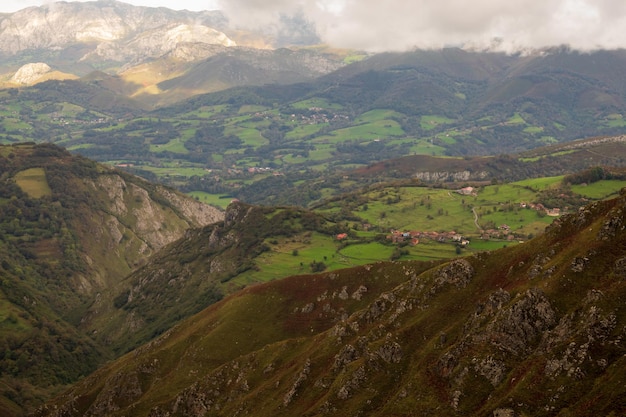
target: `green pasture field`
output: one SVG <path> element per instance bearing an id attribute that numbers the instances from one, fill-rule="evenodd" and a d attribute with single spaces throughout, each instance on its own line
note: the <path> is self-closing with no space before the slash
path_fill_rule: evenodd
<path id="1" fill-rule="evenodd" d="M 547 157 L 548 156 L 557 156 L 569 154 L 577 152 L 577 150 L 566 150 L 564 151 L 554 152 L 554 153 L 547 155 L 543 155 L 535 157 L 523 158 L 519 158 L 520 161 L 525 162 L 534 162 Z"/>
<path id="2" fill-rule="evenodd" d="M 571 190 L 576 193 L 590 199 L 598 200 L 616 196 L 622 188 L 626 187 L 626 180 L 601 180 L 592 184 L 586 185 L 572 185 Z"/>
<path id="3" fill-rule="evenodd" d="M 171 152 L 181 154 L 188 154 L 189 150 L 185 148 L 184 144 L 185 142 L 182 138 L 177 138 L 172 140 L 165 144 L 157 145 L 150 145 L 150 152 L 158 153 L 165 152 Z"/>
<path id="4" fill-rule="evenodd" d="M 448 242 L 443 243 L 427 240 L 423 240 L 417 245 L 411 248 L 409 256 L 403 256 L 400 260 L 420 260 L 425 261 L 445 259 L 466 255 L 468 254 L 467 249 L 463 250 L 460 255 L 456 253 L 456 246 Z"/>
<path id="5" fill-rule="evenodd" d="M 148 165 L 138 165 L 136 167 L 153 173 L 160 177 L 163 176 L 184 177 L 188 178 L 192 176 L 202 176 L 207 174 L 206 168 L 185 166 L 177 167 L 156 167 Z"/>
<path id="6" fill-rule="evenodd" d="M 82 149 L 87 149 L 95 147 L 95 145 L 91 144 L 78 144 L 80 145 L 75 145 L 67 147 L 68 150 L 71 151 L 76 151 Z M 112 165 L 113 165 L 117 164 L 113 161 L 109 161 L 108 163 Z M 63 140 L 62 142 L 59 143 L 63 143 Z"/>
<path id="7" fill-rule="evenodd" d="M 393 228 L 400 230 L 433 231 L 449 231 L 454 230 L 465 234 L 475 230 L 473 215 L 467 202 L 463 207 L 463 197 L 449 190 L 435 189 L 423 187 L 403 187 L 396 189 L 386 189 L 382 191 L 374 191 L 367 194 L 367 211 L 362 205 L 356 214 L 365 219 L 371 224 L 376 225 L 386 230 Z"/>
<path id="8" fill-rule="evenodd" d="M 7 117 L 3 119 L 1 124 L 4 128 L 6 132 L 24 133 L 24 131 L 32 129 L 32 127 L 27 123 L 16 118 Z"/>
<path id="9" fill-rule="evenodd" d="M 270 249 L 255 259 L 259 270 L 243 272 L 228 283 L 243 285 L 258 282 L 264 282 L 292 275 L 311 273 L 310 262 L 323 262 L 329 270 L 341 269 L 351 265 L 337 254 L 337 243 L 332 237 L 313 232 L 309 234 L 279 239 L 277 244 L 266 242 Z M 298 252 L 294 257 L 294 250 Z"/>
<path id="10" fill-rule="evenodd" d="M 217 105 L 213 106 L 204 106 L 192 111 L 186 112 L 184 116 L 185 119 L 197 119 L 195 118 L 203 119 L 207 119 L 215 116 L 223 112 L 228 109 L 228 105 Z"/>
<path id="11" fill-rule="evenodd" d="M 386 245 L 376 242 L 372 242 L 370 243 L 360 243 L 350 244 L 340 250 L 339 253 L 349 262 L 353 265 L 359 265 L 368 263 L 372 263 L 377 261 L 390 259 L 391 255 L 395 248 L 395 247 Z"/>
<path id="12" fill-rule="evenodd" d="M 467 249 L 469 251 L 474 252 L 491 251 L 514 245 L 519 244 L 518 241 L 492 240 L 472 239 Z"/>
<path id="13" fill-rule="evenodd" d="M 534 126 L 530 126 L 523 129 L 524 132 L 534 134 L 540 133 L 544 131 L 544 128 L 542 127 Z"/>
<path id="14" fill-rule="evenodd" d="M 461 136 L 462 134 L 456 130 L 446 131 L 448 132 L 444 135 L 437 135 L 436 138 L 446 144 L 453 144 L 457 142 L 457 141 L 454 136 Z"/>
<path id="15" fill-rule="evenodd" d="M 602 125 L 608 128 L 622 127 L 626 126 L 626 121 L 623 116 L 624 115 L 618 114 L 612 114 L 608 116 L 607 116 L 603 122 Z"/>
<path id="16" fill-rule="evenodd" d="M 344 58 L 344 62 L 345 64 L 349 64 L 361 61 L 367 58 L 369 56 L 365 54 L 352 54 L 350 55 L 349 55 Z"/>
<path id="17" fill-rule="evenodd" d="M 390 137 L 404 136 L 404 132 L 397 121 L 389 120 L 379 120 L 372 122 L 366 123 L 359 125 L 332 131 L 331 134 L 318 137 L 312 140 L 313 143 L 328 142 L 336 144 L 351 140 L 369 140 L 384 139 Z"/>
<path id="18" fill-rule="evenodd" d="M 506 121 L 506 124 L 512 125 L 513 124 L 526 124 L 526 122 L 520 114 L 516 112 L 513 116 Z"/>
<path id="19" fill-rule="evenodd" d="M 555 177 L 550 177 L 536 178 L 519 181 L 511 184 L 523 187 L 529 187 L 535 191 L 539 191 L 543 189 L 547 189 L 556 186 L 560 184 L 564 177 L 565 176 L 553 176 Z"/>
<path id="20" fill-rule="evenodd" d="M 426 115 L 421 117 L 420 124 L 422 129 L 427 131 L 434 129 L 439 126 L 442 125 L 453 123 L 455 122 L 455 120 L 443 116 L 433 115 Z"/>
<path id="21" fill-rule="evenodd" d="M 313 98 L 301 101 L 292 104 L 291 106 L 298 109 L 320 108 L 324 109 L 339 110 L 344 107 L 339 104 L 335 103 L 331 103 L 325 99 L 321 98 Z"/>
<path id="22" fill-rule="evenodd" d="M 31 168 L 26 170 L 18 172 L 15 176 L 16 183 L 23 191 L 33 198 L 40 198 L 44 196 L 50 196 L 52 192 L 47 181 L 45 172 L 43 168 Z"/>
<path id="23" fill-rule="evenodd" d="M 496 228 L 507 224 L 511 229 L 511 231 L 527 235 L 541 233 L 555 218 L 545 215 L 541 215 L 535 210 L 528 208 L 522 208 L 515 202 L 515 209 L 509 210 L 496 207 L 479 207 L 475 209 L 479 214 L 478 222 L 481 227 L 487 229 L 486 224 L 491 221 Z"/>
<path id="24" fill-rule="evenodd" d="M 232 197 L 221 194 L 217 195 L 204 192 L 200 191 L 194 191 L 186 194 L 195 198 L 199 201 L 225 210 L 232 200 Z"/>
<path id="25" fill-rule="evenodd" d="M 309 152 L 309 157 L 306 159 L 313 161 L 324 161 L 332 157 L 335 148 L 329 145 L 325 144 L 316 144 L 314 149 Z M 326 168 L 326 164 L 322 164 L 323 168 L 324 169 Z"/>
<path id="26" fill-rule="evenodd" d="M 85 110 L 83 107 L 71 103 L 65 102 L 63 103 L 62 104 L 62 108 L 61 113 L 66 117 L 71 116 L 69 117 L 74 117 Z"/>
<path id="27" fill-rule="evenodd" d="M 420 140 L 410 148 L 410 153 L 424 155 L 431 155 L 440 156 L 444 154 L 445 148 L 441 147 L 437 145 L 433 145 L 430 141 L 426 140 Z"/>
<path id="28" fill-rule="evenodd" d="M 540 142 L 545 145 L 549 145 L 558 143 L 557 139 L 553 136 L 543 136 L 540 138 Z"/>
<path id="29" fill-rule="evenodd" d="M 284 163 L 291 165 L 303 163 L 310 158 L 305 159 L 299 156 L 293 156 L 293 154 L 289 154 L 287 155 L 286 155 L 281 158 Z"/>
<path id="30" fill-rule="evenodd" d="M 245 114 L 261 112 L 268 110 L 269 110 L 269 108 L 265 106 L 257 105 L 244 105 L 239 108 L 238 113 L 241 114 Z"/>
<path id="31" fill-rule="evenodd" d="M 511 202 L 532 202 L 536 194 L 535 192 L 524 187 L 530 187 L 534 190 L 539 190 L 542 184 L 539 180 L 536 184 L 530 181 L 530 185 L 526 184 L 515 183 L 486 186 L 480 191 L 476 197 L 471 197 L 469 201 L 476 205 L 496 205 Z"/>
<path id="32" fill-rule="evenodd" d="M 407 231 L 427 231 L 446 232 L 453 231 L 468 236 L 478 236 L 481 230 L 488 228 L 496 229 L 503 224 L 508 225 L 513 232 L 525 235 L 535 235 L 540 233 L 555 219 L 533 209 L 521 207 L 521 203 L 531 203 L 536 201 L 536 192 L 559 183 L 562 177 L 552 177 L 545 179 L 535 179 L 509 184 L 492 185 L 479 188 L 476 196 L 459 194 L 453 190 L 439 189 L 423 187 L 391 187 L 366 193 L 360 196 L 363 200 L 356 206 L 350 206 L 353 213 L 372 225 L 377 226 L 385 233 L 392 229 Z M 602 186 L 598 193 L 593 195 L 603 196 L 618 191 L 625 183 L 613 182 Z M 340 202 L 329 204 L 318 211 L 322 213 L 337 214 L 344 203 Z M 474 210 L 479 218 L 475 219 Z"/>
<path id="33" fill-rule="evenodd" d="M 300 125 L 296 126 L 293 130 L 289 131 L 284 137 L 289 140 L 296 139 L 301 139 L 308 136 L 313 135 L 319 132 L 322 128 L 330 126 L 328 123 L 321 123 L 317 124 L 312 124 Z"/>
<path id="34" fill-rule="evenodd" d="M 269 144 L 269 140 L 262 136 L 261 132 L 255 128 L 250 128 L 238 126 L 231 126 L 224 130 L 224 135 L 233 135 L 238 137 L 244 142 L 244 146 L 248 146 L 257 147 Z"/>
<path id="35" fill-rule="evenodd" d="M 385 120 L 393 120 L 394 117 L 399 118 L 405 117 L 404 115 L 398 112 L 392 110 L 386 109 L 376 109 L 369 111 L 362 114 L 355 119 L 355 123 L 365 123 L 378 121 Z"/>

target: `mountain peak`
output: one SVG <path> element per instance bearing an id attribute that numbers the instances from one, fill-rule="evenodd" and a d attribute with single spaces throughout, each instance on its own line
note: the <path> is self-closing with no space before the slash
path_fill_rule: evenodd
<path id="1" fill-rule="evenodd" d="M 10 81 L 14 83 L 23 85 L 30 84 L 34 83 L 44 75 L 52 70 L 50 66 L 45 63 L 38 62 L 40 63 L 30 63 L 22 66 L 13 76 Z"/>
<path id="2" fill-rule="evenodd" d="M 228 46 L 235 46 L 235 42 L 211 25 L 217 22 L 216 15 L 209 12 L 200 12 L 176 11 L 165 8 L 152 8 L 135 6 L 115 1 L 100 1 L 96 2 L 75 3 L 59 2 L 24 9 L 12 14 L 0 16 L 0 51 L 12 55 L 31 49 L 45 49 L 62 50 L 78 43 L 89 44 L 96 54 L 106 59 L 123 59 L 136 54 L 140 60 L 169 52 L 182 42 L 195 42 Z"/>

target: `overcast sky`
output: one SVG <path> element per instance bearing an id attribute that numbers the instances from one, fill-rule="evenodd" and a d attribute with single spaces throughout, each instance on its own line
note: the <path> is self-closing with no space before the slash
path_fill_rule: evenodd
<path id="1" fill-rule="evenodd" d="M 178 0 L 174 1 L 140 0 L 126 0 L 127 3 L 148 6 L 161 6 L 187 10 L 223 9 L 232 21 L 243 28 L 259 25 L 271 25 L 282 14 L 301 13 L 315 24 L 322 39 L 332 45 L 376 51 L 449 46 L 472 46 L 483 49 L 497 44 L 499 49 L 511 51 L 529 47 L 568 45 L 576 49 L 621 48 L 626 47 L 626 0 L 475 0 L 471 1 L 463 0 Z M 44 4 L 42 0 L 1 0 L 0 11 L 14 11 L 24 7 Z"/>

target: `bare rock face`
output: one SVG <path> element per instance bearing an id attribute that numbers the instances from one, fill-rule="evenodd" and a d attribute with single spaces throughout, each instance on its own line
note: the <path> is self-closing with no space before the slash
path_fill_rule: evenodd
<path id="1" fill-rule="evenodd" d="M 493 322 L 487 326 L 487 338 L 496 347 L 513 355 L 519 355 L 530 352 L 536 343 L 540 339 L 542 334 L 556 324 L 556 314 L 550 302 L 540 289 L 531 289 L 522 295 L 509 307 L 500 311 L 496 316 Z"/>
<path id="2" fill-rule="evenodd" d="M 176 48 L 179 43 L 192 42 L 221 45 L 227 47 L 236 45 L 225 34 L 211 27 L 211 23 L 216 23 L 219 19 L 210 12 L 195 13 L 183 11 L 179 12 L 163 8 L 136 7 L 121 2 L 111 1 L 81 3 L 75 2 L 61 2 L 47 4 L 41 7 L 31 7 L 0 18 L 0 51 L 9 54 L 14 54 L 31 49 L 60 49 L 81 43 L 95 45 L 95 49 L 82 58 L 98 57 L 109 59 L 126 59 L 130 56 L 143 59 L 162 55 Z"/>
<path id="3" fill-rule="evenodd" d="M 146 57 L 158 57 L 176 50 L 179 45 L 200 44 L 215 45 L 225 47 L 237 46 L 235 42 L 229 38 L 225 34 L 214 29 L 203 25 L 181 24 L 174 23 L 142 33 L 129 39 L 117 39 L 100 43 L 94 52 L 87 55 L 82 59 L 96 58 L 120 61 L 133 61 L 135 56 Z"/>
<path id="4" fill-rule="evenodd" d="M 455 259 L 438 270 L 435 274 L 435 281 L 431 292 L 435 292 L 442 287 L 447 284 L 453 285 L 457 288 L 464 288 L 470 281 L 474 274 L 474 269 L 470 263 L 464 259 Z"/>
<path id="5" fill-rule="evenodd" d="M 204 226 L 221 221 L 224 217 L 223 212 L 216 208 L 201 203 L 172 190 L 161 186 L 144 188 L 147 184 L 132 181 L 111 171 L 92 180 L 85 180 L 86 185 L 101 209 L 91 214 L 82 224 L 86 240 L 97 242 L 101 249 L 94 249 L 84 254 L 84 259 L 103 257 L 118 260 L 108 262 L 97 267 L 98 271 L 92 271 L 90 280 L 95 282 L 89 288 L 89 292 L 106 286 L 110 279 L 118 274 L 119 263 L 128 271 L 146 262 L 147 258 L 164 246 L 184 236 L 185 232 L 192 228 Z"/>
<path id="6" fill-rule="evenodd" d="M 31 63 L 23 66 L 18 70 L 10 80 L 13 83 L 24 85 L 33 84 L 44 75 L 52 70 L 50 66 L 44 63 Z"/>

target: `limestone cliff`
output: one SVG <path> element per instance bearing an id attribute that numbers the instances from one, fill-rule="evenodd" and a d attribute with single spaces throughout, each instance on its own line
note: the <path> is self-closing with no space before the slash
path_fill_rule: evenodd
<path id="1" fill-rule="evenodd" d="M 184 11 L 179 12 L 163 8 L 138 7 L 115 1 L 100 1 L 87 3 L 69 2 L 48 3 L 41 7 L 30 7 L 12 14 L 0 16 L 0 51 L 9 54 L 16 54 L 23 51 L 40 49 L 59 50 L 78 44 L 89 45 L 92 52 L 87 53 L 81 58 L 88 59 L 94 55 L 104 59 L 127 60 L 131 54 L 136 61 L 161 55 L 175 48 L 178 43 L 187 42 L 196 42 L 226 46 L 232 46 L 236 43 L 212 26 L 218 25 L 223 19 L 219 13 L 211 12 L 195 13 Z"/>

